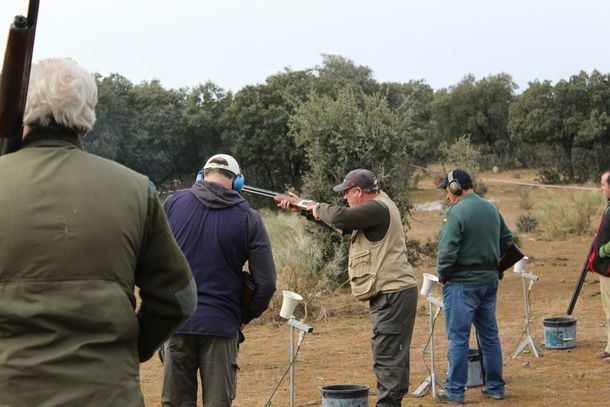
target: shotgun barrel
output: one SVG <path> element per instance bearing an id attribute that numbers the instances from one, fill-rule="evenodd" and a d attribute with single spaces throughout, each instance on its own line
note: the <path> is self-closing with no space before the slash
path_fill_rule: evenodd
<path id="1" fill-rule="evenodd" d="M 278 193 L 271 191 L 246 185 L 244 185 L 241 190 L 242 191 L 262 196 L 267 197 L 273 198 L 278 195 Z"/>
<path id="2" fill-rule="evenodd" d="M 586 277 L 588 270 L 588 265 L 590 257 L 594 249 L 595 244 L 595 240 L 594 238 L 586 258 L 580 275 L 573 293 L 568 307 L 566 313 L 568 315 L 572 315 L 574 309 L 578 298 Z"/>
<path id="3" fill-rule="evenodd" d="M 311 211 L 308 208 L 315 202 L 311 200 L 304 200 L 292 195 L 285 194 L 250 186 L 244 185 L 240 191 L 271 198 L 277 202 L 286 199 L 291 201 L 291 205 L 302 210 L 299 213 L 307 219 L 327 228 L 340 235 L 343 235 L 343 231 L 340 229 L 314 218 Z"/>
<path id="4" fill-rule="evenodd" d="M 23 118 L 27 95 L 35 35 L 39 4 L 39 0 L 29 0 L 28 17 L 16 16 L 10 28 L 5 53 L 0 84 L 0 141 L 2 145 L 0 155 L 7 154 L 18 150 L 21 145 Z"/>

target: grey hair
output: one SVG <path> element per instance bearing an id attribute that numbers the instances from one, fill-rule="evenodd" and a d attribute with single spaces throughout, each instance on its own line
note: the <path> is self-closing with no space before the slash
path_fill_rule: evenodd
<path id="1" fill-rule="evenodd" d="M 74 60 L 66 58 L 52 58 L 42 60 L 32 67 L 24 116 L 24 123 L 33 127 L 47 128 L 55 124 L 61 127 L 82 132 L 87 132 L 91 130 L 96 119 L 94 108 L 97 102 L 97 87 L 93 75 L 77 64 Z"/>

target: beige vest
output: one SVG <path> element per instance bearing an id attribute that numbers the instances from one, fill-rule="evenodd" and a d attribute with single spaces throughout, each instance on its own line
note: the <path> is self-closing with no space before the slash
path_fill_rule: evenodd
<path id="1" fill-rule="evenodd" d="M 362 230 L 355 230 L 351 237 L 350 244 L 348 270 L 352 292 L 355 297 L 362 301 L 368 300 L 379 293 L 403 290 L 418 285 L 412 267 L 408 261 L 404 233 L 399 210 L 391 199 L 382 190 L 374 200 L 380 201 L 388 207 L 390 214 L 390 224 L 387 232 L 383 239 L 377 242 L 369 242 Z"/>

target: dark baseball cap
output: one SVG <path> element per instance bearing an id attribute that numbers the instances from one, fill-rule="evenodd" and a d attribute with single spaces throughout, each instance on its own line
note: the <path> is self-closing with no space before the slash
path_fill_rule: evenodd
<path id="1" fill-rule="evenodd" d="M 343 192 L 351 188 L 355 187 L 359 187 L 366 191 L 370 192 L 379 190 L 379 183 L 377 178 L 373 172 L 369 170 L 365 169 L 357 169 L 349 172 L 342 183 L 332 188 L 336 192 Z"/>
<path id="2" fill-rule="evenodd" d="M 449 183 L 449 175 L 451 175 L 453 179 L 457 181 L 464 189 L 468 189 L 472 187 L 472 180 L 470 176 L 467 172 L 463 170 L 458 168 L 451 171 L 445 176 L 441 183 L 437 185 L 436 189 L 445 189 Z"/>

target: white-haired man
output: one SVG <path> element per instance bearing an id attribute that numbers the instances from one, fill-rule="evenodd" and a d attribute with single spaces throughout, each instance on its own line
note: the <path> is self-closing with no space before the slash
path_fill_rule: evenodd
<path id="1" fill-rule="evenodd" d="M 46 59 L 36 64 L 32 70 L 24 118 L 23 149 L 0 158 L 0 300 L 0 406 L 75 406 L 79 405 L 144 406 L 139 383 L 139 362 L 149 359 L 160 344 L 193 312 L 196 305 L 195 288 L 188 264 L 174 239 L 152 184 L 146 177 L 116 163 L 84 152 L 80 140 L 94 125 L 97 88 L 93 76 L 70 59 Z M 142 302 L 137 313 L 133 286 L 138 286 Z"/>
<path id="2" fill-rule="evenodd" d="M 198 304 L 196 312 L 164 345 L 164 378 L 162 404 L 167 407 L 177 407 L 196 406 L 198 386 L 197 370 L 200 374 L 202 385 L 202 399 L 204 407 L 229 406 L 236 397 L 236 379 L 238 344 L 240 336 L 240 327 L 261 314 L 267 308 L 275 290 L 276 275 L 273 260 L 270 241 L 260 215 L 248 205 L 238 192 L 243 185 L 244 179 L 237 161 L 231 156 L 224 154 L 217 154 L 208 159 L 196 181 L 190 190 L 178 192 L 170 197 L 164 204 L 172 230 L 190 265 L 198 287 Z M 257 289 L 245 308 L 241 302 L 243 270 L 246 260 Z"/>

